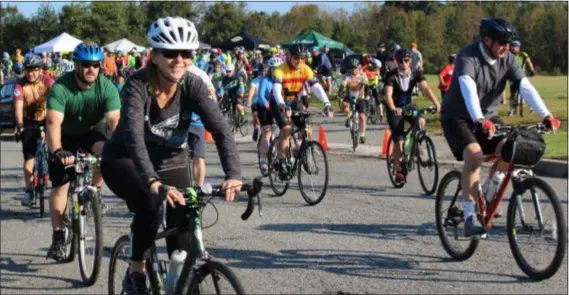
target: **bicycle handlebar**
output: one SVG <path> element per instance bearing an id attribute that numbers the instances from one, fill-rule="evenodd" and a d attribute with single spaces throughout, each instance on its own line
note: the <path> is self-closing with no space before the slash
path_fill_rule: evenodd
<path id="1" fill-rule="evenodd" d="M 262 208 L 261 199 L 259 195 L 262 189 L 263 183 L 260 177 L 256 177 L 252 182 L 243 184 L 240 191 L 246 191 L 248 195 L 248 202 L 247 207 L 245 211 L 241 216 L 241 220 L 247 220 L 252 214 L 254 210 L 255 205 L 254 200 L 257 196 L 257 205 L 259 208 L 259 215 L 262 216 Z M 222 190 L 220 185 L 213 186 L 209 183 L 205 183 L 201 188 L 196 188 L 178 189 L 178 191 L 184 194 L 184 197 L 187 203 L 191 203 L 192 199 L 196 197 L 224 197 L 225 190 Z"/>
<path id="2" fill-rule="evenodd" d="M 552 130 L 548 128 L 547 128 L 545 124 L 541 123 L 537 123 L 537 124 L 528 125 L 524 126 L 509 126 L 497 124 L 495 124 L 496 130 L 496 132 L 494 136 L 504 136 L 506 135 L 514 129 L 518 128 L 531 130 L 535 129 L 536 131 L 537 132 L 541 134 L 547 133 Z"/>

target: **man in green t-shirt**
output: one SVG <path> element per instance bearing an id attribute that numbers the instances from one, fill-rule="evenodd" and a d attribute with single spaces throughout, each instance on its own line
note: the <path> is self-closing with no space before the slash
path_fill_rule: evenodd
<path id="1" fill-rule="evenodd" d="M 75 64 L 75 70 L 60 77 L 53 85 L 47 99 L 47 134 L 50 157 L 48 162 L 52 189 L 50 197 L 50 211 L 53 230 L 52 244 L 48 251 L 48 257 L 60 261 L 65 254 L 65 233 L 62 224 L 70 178 L 64 167 L 75 163 L 75 154 L 78 148 L 99 156 L 102 152 L 103 146 L 118 124 L 121 104 L 118 91 L 111 81 L 100 73 L 103 59 L 103 51 L 96 43 L 86 42 L 78 45 L 73 52 L 73 60 Z M 104 181 L 96 170 L 92 181 L 96 188 L 97 195 Z"/>

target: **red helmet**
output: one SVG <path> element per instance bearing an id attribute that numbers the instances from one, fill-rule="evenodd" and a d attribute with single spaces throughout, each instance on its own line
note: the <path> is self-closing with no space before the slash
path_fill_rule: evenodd
<path id="1" fill-rule="evenodd" d="M 367 55 L 363 57 L 363 62 L 364 64 L 368 64 L 371 63 L 372 59 L 371 56 Z"/>

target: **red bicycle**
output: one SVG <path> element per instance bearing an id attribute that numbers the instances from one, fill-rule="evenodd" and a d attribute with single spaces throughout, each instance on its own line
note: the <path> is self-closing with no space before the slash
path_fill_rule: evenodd
<path id="1" fill-rule="evenodd" d="M 545 132 L 545 127 L 542 123 L 528 127 L 498 127 L 497 136 L 508 136 L 508 142 L 512 143 L 511 155 L 508 168 L 504 179 L 492 196 L 483 196 L 481 185 L 476 200 L 477 216 L 484 228 L 490 229 L 500 204 L 504 198 L 508 183 L 512 183 L 513 189 L 507 210 L 507 232 L 509 244 L 515 260 L 520 268 L 531 278 L 537 280 L 543 280 L 551 277 L 556 273 L 563 261 L 567 247 L 567 227 L 560 202 L 555 192 L 548 183 L 534 175 L 532 169 L 543 153 L 532 164 L 515 156 L 516 151 L 528 147 L 521 144 L 517 145 L 518 141 L 514 134 L 521 130 L 530 130 L 537 129 L 536 134 Z M 454 259 L 458 261 L 466 260 L 473 255 L 479 244 L 479 239 L 465 238 L 462 233 L 464 220 L 460 181 L 462 174 L 458 171 L 451 171 L 443 177 L 439 186 L 436 199 L 436 224 L 439 237 L 446 252 Z M 503 150 L 501 155 L 490 155 L 485 158 L 485 162 L 494 162 L 491 171 L 495 171 L 497 166 L 505 158 Z M 493 172 L 488 178 L 493 178 Z M 542 240 L 536 243 L 538 239 Z"/>

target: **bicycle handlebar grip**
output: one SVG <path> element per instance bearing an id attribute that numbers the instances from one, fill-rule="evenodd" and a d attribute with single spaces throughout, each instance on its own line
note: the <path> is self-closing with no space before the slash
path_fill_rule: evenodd
<path id="1" fill-rule="evenodd" d="M 248 195 L 248 202 L 247 207 L 245 211 L 241 216 L 242 221 L 243 220 L 247 220 L 252 214 L 254 210 L 255 203 L 254 202 L 254 197 L 258 198 L 259 210 L 261 210 L 261 204 L 260 197 L 258 196 L 261 190 L 262 186 L 262 182 L 259 177 L 254 179 L 252 184 L 244 184 L 241 191 L 246 190 Z"/>

